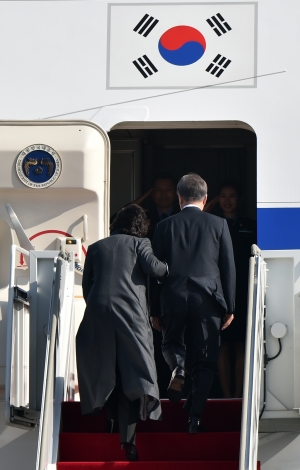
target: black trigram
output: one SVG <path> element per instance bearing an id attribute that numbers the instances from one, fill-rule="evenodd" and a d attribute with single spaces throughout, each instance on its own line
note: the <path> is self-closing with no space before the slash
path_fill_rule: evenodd
<path id="1" fill-rule="evenodd" d="M 209 22 L 208 23 L 218 36 L 220 36 L 233 29 L 230 26 L 224 19 L 220 13 L 218 13 L 205 21 Z"/>
<path id="2" fill-rule="evenodd" d="M 135 66 L 143 76 L 145 78 L 149 77 L 150 76 L 154 73 L 158 72 L 158 70 L 146 55 L 142 55 L 144 56 L 139 58 L 138 59 L 133 61 L 133 63 Z"/>
<path id="3" fill-rule="evenodd" d="M 157 24 L 160 21 L 156 19 L 155 18 L 146 14 L 144 16 L 135 27 L 133 30 L 139 34 L 145 36 L 143 37 L 147 37 L 149 34 Z"/>
<path id="4" fill-rule="evenodd" d="M 216 76 L 218 79 L 221 75 L 229 65 L 232 61 L 223 56 L 219 54 L 218 54 L 213 61 L 206 69 L 206 71 L 211 73 L 211 74 Z"/>

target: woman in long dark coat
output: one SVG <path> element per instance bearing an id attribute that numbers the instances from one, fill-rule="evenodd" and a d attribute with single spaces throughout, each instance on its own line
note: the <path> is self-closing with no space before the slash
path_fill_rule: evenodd
<path id="1" fill-rule="evenodd" d="M 101 240 L 89 246 L 84 268 L 83 281 L 83 295 L 87 305 L 76 339 L 77 365 L 82 414 L 94 413 L 106 404 L 110 409 L 110 415 L 115 416 L 114 404 L 118 401 L 120 439 L 129 460 L 138 460 L 135 445 L 135 429 L 138 416 L 145 420 L 148 415 L 151 419 L 160 419 L 161 414 L 156 369 L 154 360 L 152 331 L 149 323 L 146 299 L 146 289 L 147 275 L 161 278 L 166 275 L 167 267 L 165 263 L 161 262 L 154 256 L 149 238 L 142 238 L 148 230 L 145 211 L 137 205 L 130 205 L 119 212 L 111 228 L 112 233 L 110 237 Z"/>

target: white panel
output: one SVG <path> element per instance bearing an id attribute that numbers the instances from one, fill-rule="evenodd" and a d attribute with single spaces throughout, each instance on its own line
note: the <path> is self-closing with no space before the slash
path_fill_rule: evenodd
<path id="1" fill-rule="evenodd" d="M 98 1 L 19 1 L 2 1 L 0 5 L 0 52 L 1 62 L 9 64 L 2 73 L 0 96 L 2 105 L 7 106 L 8 112 L 4 111 L 1 117 L 15 119 L 41 118 L 67 110 L 74 110 L 74 106 L 81 108 L 94 106 L 95 92 L 99 86 L 99 78 L 103 64 L 103 60 L 95 60 L 95 50 L 105 57 L 106 31 L 98 25 L 102 18 L 106 25 L 106 3 Z M 13 102 L 17 108 L 12 109 Z"/>
<path id="2" fill-rule="evenodd" d="M 271 325 L 279 321 L 285 324 L 288 330 L 286 335 L 282 340 L 283 350 L 279 357 L 269 363 L 267 367 L 267 388 L 282 404 L 287 409 L 291 410 L 294 406 L 294 390 L 293 386 L 294 380 L 294 307 L 293 302 L 294 280 L 293 276 L 294 266 L 294 262 L 293 258 L 287 258 L 275 259 L 265 258 L 268 268 L 268 287 L 266 301 L 267 314 L 266 315 L 266 335 L 268 354 L 271 357 L 276 355 L 279 349 L 279 345 L 278 340 L 271 335 Z M 271 409 L 267 400 L 266 411 Z"/>
<path id="3" fill-rule="evenodd" d="M 285 411 L 280 411 L 280 405 L 291 413 L 296 417 L 297 415 L 293 408 L 300 407 L 300 372 L 298 367 L 300 350 L 299 351 L 300 331 L 299 310 L 300 304 L 300 273 L 299 269 L 300 257 L 300 252 L 296 250 L 287 250 L 285 251 L 263 251 L 263 255 L 268 267 L 266 303 L 266 343 L 268 356 L 271 357 L 275 356 L 279 350 L 279 345 L 278 340 L 271 335 L 271 327 L 275 322 L 280 322 L 287 326 L 287 334 L 281 339 L 282 347 L 282 352 L 277 358 L 269 362 L 267 366 L 267 389 L 274 398 L 266 401 L 266 413 L 263 418 L 280 417 L 280 413 L 285 417 Z M 276 406 L 272 407 L 275 398 L 277 402 Z"/>

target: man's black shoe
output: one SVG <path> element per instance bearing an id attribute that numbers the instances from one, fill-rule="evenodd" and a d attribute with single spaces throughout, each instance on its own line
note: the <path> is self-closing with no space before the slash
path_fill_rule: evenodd
<path id="1" fill-rule="evenodd" d="M 170 401 L 174 402 L 178 402 L 182 399 L 183 395 L 183 388 L 185 377 L 185 371 L 181 366 L 177 366 L 173 371 L 170 383 L 167 391 Z"/>
<path id="2" fill-rule="evenodd" d="M 200 419 L 196 417 L 190 417 L 188 421 L 188 433 L 190 433 L 194 434 L 198 433 L 199 428 L 200 424 Z"/>
<path id="3" fill-rule="evenodd" d="M 121 448 L 126 450 L 126 457 L 128 461 L 138 461 L 139 459 L 139 457 L 135 445 L 127 442 L 128 443 L 122 443 Z"/>

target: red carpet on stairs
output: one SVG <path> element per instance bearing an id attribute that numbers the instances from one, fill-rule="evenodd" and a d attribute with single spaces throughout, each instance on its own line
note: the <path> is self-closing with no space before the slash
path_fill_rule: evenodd
<path id="1" fill-rule="evenodd" d="M 101 462 L 87 463 L 83 462 L 77 463 L 70 462 L 62 464 L 58 464 L 57 469 L 80 470 L 135 470 L 133 469 L 140 470 L 239 470 L 239 461 L 217 462 L 210 461 L 210 462 L 201 461 L 189 462 L 149 462 L 139 462 L 131 463 L 122 461 L 124 462 Z M 259 462 L 256 470 L 260 470 Z"/>
<path id="2" fill-rule="evenodd" d="M 139 421 L 137 431 L 137 447 L 139 455 L 139 462 L 126 462 L 125 457 L 125 452 L 121 450 L 118 433 L 110 434 L 104 432 L 106 421 L 105 410 L 98 416 L 82 416 L 79 402 L 67 402 L 62 404 L 62 417 L 60 438 L 58 470 L 123 470 L 139 469 L 147 470 L 238 470 L 239 462 L 240 425 L 242 400 L 208 400 L 202 421 L 206 431 L 193 435 L 187 433 L 187 414 L 182 408 L 183 402 L 176 404 L 162 400 L 163 418 L 161 422 L 148 420 L 144 422 Z"/>

